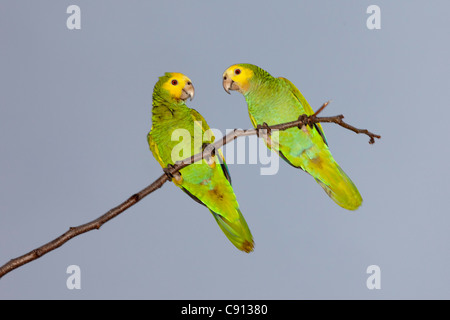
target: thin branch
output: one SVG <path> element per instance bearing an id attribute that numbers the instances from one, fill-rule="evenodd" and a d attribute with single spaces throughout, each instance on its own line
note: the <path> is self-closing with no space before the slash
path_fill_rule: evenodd
<path id="1" fill-rule="evenodd" d="M 55 239 L 19 257 L 13 259 L 0 267 L 0 278 L 11 271 L 21 266 L 41 257 L 49 252 L 54 250 L 73 238 L 94 229 L 98 229 L 105 223 L 114 218 L 138 202 L 151 193 L 160 188 L 168 181 L 173 174 L 193 163 L 207 157 L 211 157 L 215 150 L 232 141 L 239 137 L 255 135 L 259 134 L 259 130 L 285 130 L 294 127 L 301 127 L 307 124 L 311 126 L 315 123 L 322 122 L 335 123 L 347 129 L 359 134 L 367 134 L 370 138 L 369 143 L 373 144 L 375 142 L 374 137 L 379 139 L 382 137 L 372 133 L 365 129 L 358 129 L 342 121 L 343 115 L 328 117 L 316 117 L 330 102 L 326 102 L 311 116 L 301 115 L 298 120 L 282 124 L 271 126 L 267 126 L 256 129 L 250 129 L 244 130 L 240 129 L 236 129 L 214 143 L 207 146 L 204 151 L 166 168 L 165 173 L 162 175 L 150 185 L 130 197 L 98 218 L 82 225 L 76 227 L 72 227 L 67 231 Z"/>
<path id="2" fill-rule="evenodd" d="M 165 182 L 169 180 L 168 176 L 164 174 L 161 176 L 150 185 L 128 198 L 128 199 L 98 218 L 87 223 L 76 227 L 70 227 L 69 230 L 57 238 L 21 256 L 11 260 L 1 267 L 0 268 L 0 278 L 11 271 L 23 265 L 39 258 L 49 252 L 59 247 L 74 237 L 94 229 L 98 229 L 105 223 L 117 216 L 124 211 L 138 202 L 143 198 L 154 191 L 161 187 Z"/>
<path id="3" fill-rule="evenodd" d="M 325 109 L 325 107 L 332 101 L 328 101 L 324 103 L 323 104 L 313 115 L 316 116 Z"/>

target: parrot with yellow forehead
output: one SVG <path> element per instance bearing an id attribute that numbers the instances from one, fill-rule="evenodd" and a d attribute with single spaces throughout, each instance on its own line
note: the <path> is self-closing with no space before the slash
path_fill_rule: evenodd
<path id="1" fill-rule="evenodd" d="M 295 127 L 278 132 L 278 136 L 272 135 L 270 144 L 266 142 L 267 146 L 278 153 L 280 157 L 295 168 L 299 168 L 310 174 L 331 198 L 340 206 L 349 210 L 356 210 L 362 203 L 362 198 L 355 185 L 334 159 L 329 149 L 327 141 L 320 123 L 316 123 L 312 126 L 304 126 L 300 129 Z M 315 113 L 299 90 L 287 79 L 280 77 L 276 78 L 257 66 L 250 64 L 236 64 L 229 67 L 223 74 L 223 87 L 228 94 L 233 89 L 243 94 L 247 103 L 249 115 L 252 123 L 255 128 L 259 125 L 266 124 L 270 126 L 297 120 L 301 114 L 311 115 Z"/>
<path id="2" fill-rule="evenodd" d="M 205 146 L 214 142 L 215 138 L 204 118 L 195 110 L 188 107 L 185 102 L 189 97 L 192 101 L 194 94 L 194 88 L 190 78 L 180 73 L 165 73 L 154 86 L 152 100 L 152 127 L 147 137 L 150 148 L 155 158 L 164 169 L 177 162 L 203 151 Z M 243 216 L 231 185 L 231 178 L 222 153 L 219 149 L 213 156 L 194 163 L 182 169 L 171 177 L 173 182 L 194 200 L 208 208 L 220 227 L 227 237 L 238 249 L 248 253 L 253 251 L 254 243 L 251 233 Z"/>

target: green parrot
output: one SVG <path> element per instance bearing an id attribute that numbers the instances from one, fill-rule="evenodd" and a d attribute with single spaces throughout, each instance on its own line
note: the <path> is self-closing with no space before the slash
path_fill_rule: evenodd
<path id="1" fill-rule="evenodd" d="M 332 199 L 340 206 L 349 210 L 355 210 L 362 204 L 362 197 L 354 184 L 334 159 L 328 147 L 327 141 L 320 123 L 316 123 L 312 127 L 303 125 L 302 129 L 292 128 L 278 132 L 278 135 L 272 135 L 270 143 L 266 142 L 267 146 L 278 153 L 280 157 L 294 167 L 302 169 L 311 175 Z M 223 74 L 223 87 L 228 94 L 231 90 L 235 90 L 243 94 L 247 103 L 249 115 L 254 128 L 265 123 L 270 126 L 297 120 L 301 114 L 312 115 L 314 112 L 299 90 L 287 79 L 281 77 L 275 78 L 266 71 L 252 64 L 236 64 L 229 67 Z"/>
<path id="2" fill-rule="evenodd" d="M 206 145 L 213 143 L 215 138 L 204 118 L 195 110 L 188 107 L 185 102 L 189 97 L 192 101 L 194 94 L 194 88 L 190 79 L 181 73 L 165 73 L 154 86 L 152 107 L 152 127 L 147 137 L 150 148 L 154 156 L 161 166 L 165 168 L 202 151 Z M 207 207 L 213 215 L 219 226 L 234 246 L 247 253 L 253 251 L 254 245 L 252 235 L 242 214 L 231 184 L 231 178 L 222 153 L 218 149 L 213 157 L 201 160 L 182 169 L 174 175 L 172 181 L 194 200 Z"/>

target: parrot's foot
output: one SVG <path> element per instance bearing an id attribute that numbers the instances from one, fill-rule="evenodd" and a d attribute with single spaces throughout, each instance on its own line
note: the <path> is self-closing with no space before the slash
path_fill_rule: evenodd
<path id="1" fill-rule="evenodd" d="M 298 117 L 298 121 L 301 121 L 302 123 L 298 125 L 298 128 L 301 130 L 303 126 L 309 126 L 312 128 L 315 123 L 315 115 L 311 115 L 309 116 L 305 114 L 303 114 Z"/>
<path id="2" fill-rule="evenodd" d="M 204 151 L 212 144 L 204 143 L 202 145 L 202 152 L 206 152 Z M 211 157 L 214 157 L 215 155 L 215 149 L 212 145 L 210 148 L 212 148 L 211 155 Z"/>
<path id="3" fill-rule="evenodd" d="M 215 154 L 215 148 L 211 145 L 213 144 L 204 143 L 203 142 L 202 147 L 203 156 L 208 165 L 212 168 L 216 167 L 215 166 L 215 162 L 214 160 Z M 213 150 L 210 150 L 211 149 Z"/>
<path id="4" fill-rule="evenodd" d="M 171 164 L 168 164 L 166 168 L 163 168 L 164 173 L 165 173 L 169 180 L 170 181 L 172 181 L 173 178 L 175 178 L 175 180 L 180 181 L 181 179 L 181 174 L 178 172 L 177 172 L 173 174 L 170 171 L 175 167 Z"/>
<path id="5" fill-rule="evenodd" d="M 260 137 L 260 131 L 262 130 L 266 130 L 266 132 L 262 134 L 265 135 L 265 134 L 269 135 L 271 134 L 271 130 L 267 123 L 265 121 L 262 125 L 258 124 L 256 128 L 257 131 L 256 132 L 257 136 Z"/>

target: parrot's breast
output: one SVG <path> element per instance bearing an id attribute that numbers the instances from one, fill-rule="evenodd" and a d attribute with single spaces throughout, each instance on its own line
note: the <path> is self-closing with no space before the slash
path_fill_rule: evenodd
<path id="1" fill-rule="evenodd" d="M 254 118 L 259 125 L 265 122 L 269 125 L 273 125 L 296 120 L 300 114 L 301 111 L 298 104 L 298 100 L 282 85 L 268 87 L 264 86 L 259 87 L 253 92 L 246 96 L 249 112 Z"/>

